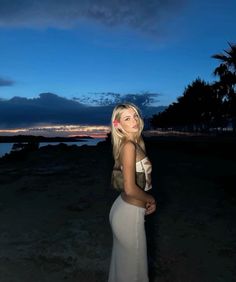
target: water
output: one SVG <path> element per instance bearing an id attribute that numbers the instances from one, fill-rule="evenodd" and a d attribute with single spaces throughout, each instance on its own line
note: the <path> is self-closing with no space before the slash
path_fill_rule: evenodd
<path id="1" fill-rule="evenodd" d="M 39 145 L 39 147 L 41 147 L 49 145 L 57 145 L 61 143 L 63 143 L 69 145 L 74 145 L 81 146 L 83 145 L 96 146 L 98 142 L 106 140 L 103 138 L 95 138 L 93 139 L 84 139 L 83 141 L 79 142 L 41 142 Z M 6 154 L 6 153 L 10 153 L 11 150 L 14 143 L 0 143 L 0 158 Z"/>
<path id="2" fill-rule="evenodd" d="M 1 157 L 7 153 L 9 153 L 11 150 L 13 143 L 0 143 L 0 157 Z"/>

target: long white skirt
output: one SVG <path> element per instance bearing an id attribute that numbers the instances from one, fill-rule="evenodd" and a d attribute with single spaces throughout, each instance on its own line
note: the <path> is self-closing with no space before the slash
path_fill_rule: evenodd
<path id="1" fill-rule="evenodd" d="M 108 282 L 148 282 L 147 252 L 145 226 L 144 227 L 145 208 L 138 207 L 130 204 L 124 201 L 120 195 L 113 204 L 110 211 L 109 218 L 113 234 L 113 245 L 110 266 Z"/>

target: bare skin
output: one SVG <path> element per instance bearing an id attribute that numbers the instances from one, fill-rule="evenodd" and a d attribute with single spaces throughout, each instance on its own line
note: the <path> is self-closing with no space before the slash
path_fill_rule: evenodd
<path id="1" fill-rule="evenodd" d="M 127 138 L 125 144 L 122 146 L 120 154 L 120 161 L 123 169 L 124 181 L 124 192 L 121 193 L 122 198 L 127 202 L 134 205 L 145 208 L 146 210 L 146 214 L 152 214 L 156 209 L 156 205 L 155 200 L 153 196 L 147 193 L 138 187 L 135 182 L 135 178 L 136 160 L 136 148 L 134 144 L 136 135 L 138 131 L 139 127 L 139 118 L 133 109 L 130 108 L 125 110 L 121 113 L 120 122 L 119 126 L 126 132 Z M 140 160 L 145 156 L 144 151 L 140 156 Z"/>

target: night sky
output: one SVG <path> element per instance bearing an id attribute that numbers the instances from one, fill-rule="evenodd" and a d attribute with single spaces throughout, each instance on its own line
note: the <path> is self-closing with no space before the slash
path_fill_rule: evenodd
<path id="1" fill-rule="evenodd" d="M 129 98 L 140 107 L 145 116 L 157 111 L 159 106 L 167 106 L 183 94 L 185 87 L 198 77 L 210 82 L 218 79 L 213 76 L 213 71 L 220 63 L 210 57 L 214 54 L 219 53 L 228 48 L 228 42 L 236 43 L 236 1 L 232 0 L 179 0 L 157 1 L 134 0 L 130 1 L 92 0 L 77 1 L 73 0 L 9 1 L 0 0 L 0 134 L 14 134 L 20 132 L 42 133 L 49 132 L 57 133 L 65 131 L 69 134 L 74 125 L 74 131 L 71 135 L 86 132 L 90 128 L 95 134 L 100 124 L 101 133 L 107 131 L 111 112 L 114 103 L 125 101 Z M 58 131 L 52 126 L 57 124 Z"/>

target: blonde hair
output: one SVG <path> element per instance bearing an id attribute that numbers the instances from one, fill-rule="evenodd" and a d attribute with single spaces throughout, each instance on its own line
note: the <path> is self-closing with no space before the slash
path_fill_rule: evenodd
<path id="1" fill-rule="evenodd" d="M 119 128 L 115 127 L 113 122 L 116 120 L 116 121 L 120 122 L 121 113 L 125 110 L 128 109 L 133 109 L 134 111 L 137 115 L 139 119 L 139 129 L 136 135 L 136 140 L 143 150 L 145 151 L 145 147 L 143 139 L 141 135 L 142 129 L 143 131 L 144 124 L 143 120 L 140 114 L 140 109 L 139 111 L 138 107 L 131 103 L 126 103 L 122 104 L 118 104 L 113 110 L 112 116 L 111 119 L 111 140 L 113 147 L 113 155 L 115 163 L 115 166 L 119 165 L 119 162 L 120 150 L 125 141 L 127 136 L 125 132 Z"/>

